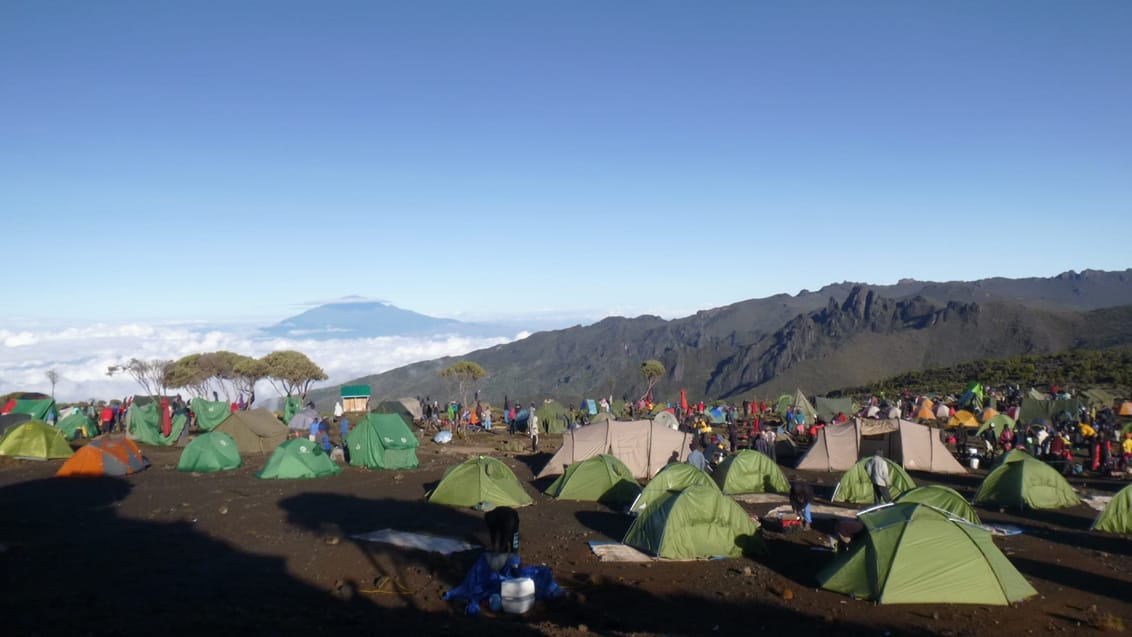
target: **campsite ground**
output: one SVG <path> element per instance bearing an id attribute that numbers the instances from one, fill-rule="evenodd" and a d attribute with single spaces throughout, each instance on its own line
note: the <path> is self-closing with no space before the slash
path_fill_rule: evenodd
<path id="1" fill-rule="evenodd" d="M 746 634 L 756 632 L 844 635 L 972 635 L 1079 634 L 1132 629 L 1132 540 L 1086 531 L 1096 512 L 1085 505 L 1055 512 L 979 511 L 986 521 L 1016 525 L 1025 532 L 995 541 L 1041 594 L 1014 607 L 943 605 L 878 606 L 815 588 L 814 574 L 832 558 L 820 529 L 798 534 L 766 533 L 770 554 L 764 558 L 690 562 L 601 562 L 589 551 L 588 540 L 621 540 L 630 518 L 593 503 L 557 502 L 541 494 L 547 483 L 531 479 L 549 456 L 518 452 L 526 438 L 479 434 L 451 445 L 422 444 L 419 470 L 376 472 L 348 467 L 341 476 L 313 481 L 256 480 L 263 458 L 246 457 L 243 469 L 219 474 L 184 474 L 174 470 L 180 449 L 145 447 L 153 467 L 127 479 L 65 480 L 51 478 L 61 462 L 31 463 L 0 459 L 0 560 L 4 590 L 0 597 L 6 635 L 231 634 L 256 631 L 266 634 L 342 634 L 360 629 L 366 634 L 649 635 Z M 552 606 L 540 605 L 526 616 L 465 616 L 460 606 L 441 600 L 441 594 L 459 583 L 475 554 L 464 553 L 451 558 L 351 539 L 351 535 L 384 528 L 425 531 L 481 543 L 487 539 L 481 513 L 427 504 L 421 499 L 447 467 L 473 454 L 492 454 L 511 465 L 536 501 L 521 511 L 522 556 L 525 563 L 547 563 L 570 595 Z M 970 496 L 983 474 L 954 477 L 913 474 L 918 483 L 945 483 Z M 1076 482 L 1086 492 L 1112 493 L 1123 484 L 1116 481 Z M 833 489 L 836 474 L 806 474 L 823 496 Z M 744 504 L 751 513 L 763 515 L 776 504 Z M 553 448 L 558 441 L 547 435 L 542 447 Z"/>

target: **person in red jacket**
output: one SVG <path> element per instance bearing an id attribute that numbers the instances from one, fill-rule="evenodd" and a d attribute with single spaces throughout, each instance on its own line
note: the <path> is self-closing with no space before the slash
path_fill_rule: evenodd
<path id="1" fill-rule="evenodd" d="M 113 411 L 108 404 L 100 411 L 100 430 L 104 433 L 110 433 L 113 423 Z"/>

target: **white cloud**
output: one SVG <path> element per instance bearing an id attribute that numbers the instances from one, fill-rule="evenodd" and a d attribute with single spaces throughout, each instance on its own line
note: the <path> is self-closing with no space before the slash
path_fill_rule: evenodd
<path id="1" fill-rule="evenodd" d="M 130 395 L 141 390 L 130 378 L 119 375 L 107 377 L 108 367 L 131 359 L 177 359 L 189 354 L 225 350 L 256 357 L 278 350 L 296 350 L 304 353 L 327 372 L 331 385 L 362 376 L 381 372 L 415 362 L 464 353 L 526 337 L 525 332 L 513 338 L 474 338 L 450 336 L 423 337 L 392 337 L 320 340 L 296 338 L 265 338 L 249 327 L 218 327 L 195 323 L 152 323 L 97 324 L 79 327 L 25 328 L 0 329 L 0 394 L 15 391 L 51 391 L 46 373 L 53 369 L 59 373 L 60 381 L 56 388 L 56 399 L 66 402 L 97 398 L 105 399 Z M 265 383 L 256 393 L 266 399 L 274 394 Z"/>

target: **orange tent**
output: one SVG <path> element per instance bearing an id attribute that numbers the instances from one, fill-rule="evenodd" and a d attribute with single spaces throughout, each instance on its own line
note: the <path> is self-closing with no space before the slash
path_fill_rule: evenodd
<path id="1" fill-rule="evenodd" d="M 986 422 L 998 414 L 997 410 L 988 407 L 982 411 L 979 415 L 980 421 L 984 423 Z"/>
<path id="2" fill-rule="evenodd" d="M 99 437 L 80 449 L 57 470 L 56 477 L 80 477 L 123 476 L 139 472 L 150 465 L 134 442 L 126 438 L 116 439 Z"/>
<path id="3" fill-rule="evenodd" d="M 1126 401 L 1121 404 L 1118 415 L 1123 416 L 1132 416 L 1132 401 Z"/>
<path id="4" fill-rule="evenodd" d="M 919 408 L 915 417 L 920 420 L 935 420 L 936 416 L 931 401 L 925 401 Z"/>
<path id="5" fill-rule="evenodd" d="M 974 414 L 966 410 L 959 410 L 949 420 L 947 426 L 950 428 L 962 425 L 963 426 L 969 428 L 979 428 L 979 423 Z"/>

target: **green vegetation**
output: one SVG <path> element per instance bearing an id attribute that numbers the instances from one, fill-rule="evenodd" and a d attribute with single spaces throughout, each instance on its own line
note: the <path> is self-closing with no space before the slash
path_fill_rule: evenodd
<path id="1" fill-rule="evenodd" d="M 461 398 L 461 405 L 468 405 L 468 394 L 478 380 L 482 379 L 486 374 L 484 368 L 475 362 L 467 361 L 460 361 L 438 372 L 438 376 L 456 382 L 457 391 Z"/>
<path id="2" fill-rule="evenodd" d="M 1120 396 L 1129 396 L 1132 389 L 1132 349 L 1106 349 L 1102 350 L 1077 350 L 1055 354 L 1024 356 L 1007 359 L 986 359 L 944 368 L 905 373 L 868 385 L 837 390 L 829 393 L 831 397 L 868 395 L 883 392 L 890 395 L 908 390 L 914 394 L 933 392 L 959 394 L 973 379 L 997 388 L 1011 383 L 1025 388 L 1032 386 L 1041 388 L 1057 385 L 1078 390 L 1094 387 L 1109 389 Z"/>
<path id="3" fill-rule="evenodd" d="M 656 384 L 666 373 L 666 369 L 660 361 L 655 359 L 650 359 L 643 362 L 640 370 L 647 382 L 647 387 L 641 398 L 648 397 L 651 393 L 653 388 Z"/>

